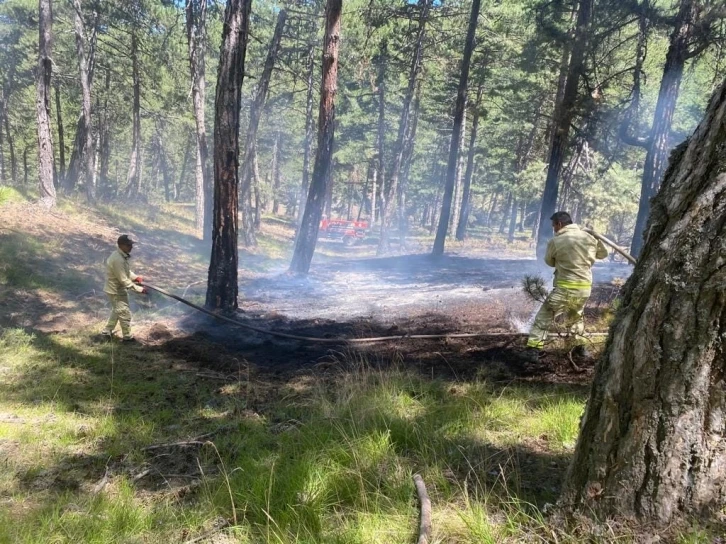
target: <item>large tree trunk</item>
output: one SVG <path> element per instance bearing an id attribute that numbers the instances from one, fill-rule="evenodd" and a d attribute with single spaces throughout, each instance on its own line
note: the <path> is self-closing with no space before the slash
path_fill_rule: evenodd
<path id="1" fill-rule="evenodd" d="M 141 170 L 142 166 L 141 133 L 140 100 L 140 77 L 138 57 L 138 41 L 136 29 L 133 29 L 131 33 L 131 47 L 133 91 L 132 132 L 132 149 L 127 177 L 127 195 L 138 197 L 141 191 Z"/>
<path id="2" fill-rule="evenodd" d="M 212 177 L 209 167 L 208 150 L 206 138 L 205 111 L 206 90 L 205 71 L 206 26 L 207 0 L 187 0 L 186 11 L 186 22 L 193 104 L 196 129 L 195 135 L 196 139 L 195 200 L 195 226 L 197 234 L 207 241 L 211 235 L 212 217 Z"/>
<path id="3" fill-rule="evenodd" d="M 298 225 L 301 221 L 303 216 L 309 188 L 310 176 L 310 158 L 313 135 L 313 108 L 314 104 L 313 97 L 314 85 L 313 87 L 314 69 L 314 47 L 311 43 L 308 54 L 307 92 L 306 99 L 306 113 L 305 130 L 303 154 L 303 162 L 302 183 L 299 206 L 298 219 Z"/>
<path id="4" fill-rule="evenodd" d="M 414 96 L 417 80 L 422 67 L 423 49 L 426 25 L 433 0 L 419 0 L 418 4 L 420 12 L 416 43 L 409 73 L 408 86 L 404 98 L 390 178 L 387 189 L 381 179 L 381 192 L 382 196 L 381 209 L 381 227 L 377 254 L 382 254 L 388 251 L 390 231 L 394 211 L 393 200 L 397 194 L 397 188 L 402 166 L 405 141 L 409 129 L 411 106 Z"/>
<path id="5" fill-rule="evenodd" d="M 456 231 L 456 240 L 461 241 L 465 240 L 471 205 L 471 188 L 476 150 L 476 142 L 478 134 L 478 127 L 483 89 L 482 83 L 480 83 L 477 90 L 477 95 L 474 110 L 465 175 L 464 182 L 459 219 Z"/>
<path id="6" fill-rule="evenodd" d="M 39 0 L 39 63 L 37 75 L 37 93 L 36 104 L 39 157 L 39 187 L 40 203 L 47 208 L 54 207 L 56 203 L 56 195 L 53 172 L 54 159 L 51 126 L 50 103 L 51 99 L 50 88 L 52 69 L 52 11 L 51 0 Z"/>
<path id="7" fill-rule="evenodd" d="M 723 160 L 723 150 L 726 145 L 726 80 L 711 100 L 705 117 L 691 138 L 673 152 L 661 191 L 653 201 L 643 252 L 625 288 L 620 309 L 610 329 L 610 338 L 597 367 L 579 438 L 562 497 L 562 504 L 601 516 L 636 517 L 662 525 L 678 517 L 721 510 L 726 500 L 726 363 L 723 341 L 726 330 L 726 271 L 723 260 L 723 241 L 726 237 L 726 165 Z"/>
<path id="8" fill-rule="evenodd" d="M 473 0 L 462 64 L 457 96 L 447 170 L 440 218 L 436 236 L 433 247 L 432 254 L 436 256 L 443 255 L 450 217 L 458 159 L 463 117 L 467 98 L 469 69 L 474 45 L 481 0 Z"/>
<path id="9" fill-rule="evenodd" d="M 676 106 L 685 63 L 690 56 L 689 47 L 693 34 L 693 26 L 701 8 L 696 0 L 681 0 L 675 26 L 671 35 L 655 110 L 653 123 L 650 134 L 645 144 L 647 150 L 642 179 L 640 201 L 630 253 L 637 257 L 642 249 L 643 237 L 650 208 L 650 201 L 657 192 L 667 163 L 668 154 L 671 148 L 670 141 L 672 121 Z M 627 143 L 636 143 L 629 139 Z"/>
<path id="10" fill-rule="evenodd" d="M 238 281 L 238 202 L 239 132 L 241 101 L 241 92 L 249 27 L 251 0 L 228 0 L 225 12 L 215 102 L 214 149 L 214 203 L 212 245 L 206 299 L 206 307 L 230 311 L 237 309 Z"/>
<path id="11" fill-rule="evenodd" d="M 183 192 L 184 182 L 186 178 L 188 165 L 191 152 L 191 139 L 188 139 L 183 158 L 180 174 L 174 192 L 174 200 L 179 201 Z M 198 146 L 195 146 L 197 159 L 199 162 Z M 197 194 L 196 191 L 197 187 L 195 183 L 195 199 Z M 200 166 L 197 161 L 196 166 Z M 203 183 L 202 185 L 202 192 L 203 190 Z"/>
<path id="12" fill-rule="evenodd" d="M 318 124 L 318 142 L 312 180 L 302 222 L 296 238 L 295 246 L 289 272 L 299 274 L 307 274 L 312 260 L 317 240 L 327 186 L 331 181 L 335 120 L 335 99 L 337 92 L 338 57 L 340 42 L 342 0 L 327 0 L 325 16 L 325 33 L 322 66 L 322 80 Z"/>
<path id="13" fill-rule="evenodd" d="M 558 194 L 559 182 L 559 177 L 568 144 L 570 127 L 574 115 L 580 77 L 583 71 L 585 54 L 592 11 L 592 0 L 580 0 L 573 44 L 569 67 L 560 107 L 555 109 L 555 114 L 547 174 L 540 212 L 540 225 L 546 224 L 554 212 Z M 550 235 L 549 229 L 540 229 L 538 234 L 537 247 L 537 258 L 543 258 Z"/>
<path id="14" fill-rule="evenodd" d="M 93 142 L 91 115 L 91 83 L 89 71 L 89 59 L 86 49 L 87 38 L 80 0 L 72 0 L 75 13 L 74 20 L 76 51 L 78 58 L 82 97 L 82 114 L 85 120 L 86 130 L 84 145 L 86 196 L 91 203 L 95 198 L 94 180 L 95 176 L 95 152 Z"/>
<path id="15" fill-rule="evenodd" d="M 272 39 L 270 43 L 262 74 L 250 109 L 249 120 L 246 136 L 241 178 L 240 203 L 242 210 L 242 235 L 245 246 L 249 247 L 257 245 L 254 226 L 254 217 L 250 204 L 253 173 L 253 153 L 256 145 L 257 133 L 263 109 L 267 96 L 272 73 L 278 54 L 287 16 L 286 10 L 281 10 L 278 14 L 277 22 Z"/>
<path id="16" fill-rule="evenodd" d="M 452 198 L 452 213 L 451 211 L 447 235 L 449 231 L 455 230 L 458 224 L 463 180 L 464 160 L 464 152 L 466 140 L 467 109 L 468 107 L 468 95 L 467 100 L 464 105 L 464 110 L 460 135 L 458 157 L 456 171 L 453 197 Z"/>

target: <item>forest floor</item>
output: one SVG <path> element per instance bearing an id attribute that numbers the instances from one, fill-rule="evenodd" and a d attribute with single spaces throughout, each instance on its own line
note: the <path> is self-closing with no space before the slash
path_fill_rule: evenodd
<path id="1" fill-rule="evenodd" d="M 121 231 L 133 234 L 140 242 L 134 250 L 134 269 L 152 283 L 202 303 L 208 251 L 191 231 L 190 208 L 182 206 L 140 207 L 130 210 L 105 205 L 91 209 L 69 201 L 53 212 L 41 211 L 19 198 L 0 208 L 0 450 L 6 466 L 0 484 L 0 542 L 327 542 L 334 543 L 413 542 L 416 536 L 418 509 L 411 476 L 421 472 L 433 499 L 434 542 L 643 542 L 660 531 L 554 518 L 548 512 L 554 502 L 575 441 L 594 361 L 572 360 L 561 346 L 553 345 L 539 365 L 522 364 L 520 336 L 422 341 L 405 340 L 352 347 L 283 340 L 221 324 L 160 296 L 134 297 L 136 347 L 96 340 L 108 312 L 103 292 L 103 262 Z M 412 237 L 404 253 L 376 260 L 374 240 L 353 249 L 331 242 L 322 243 L 308 279 L 285 275 L 293 231 L 285 221 L 268 217 L 255 250 L 240 249 L 240 319 L 265 329 L 325 338 L 452 332 L 520 332 L 537 306 L 519 292 L 522 276 L 540 272 L 524 239 L 509 247 L 493 235 L 451 245 L 448 256 L 434 261 L 424 254 L 430 240 L 426 232 Z M 603 330 L 627 267 L 616 263 L 597 267 L 598 285 L 587 311 L 590 328 Z M 713 542 L 718 530 L 695 523 L 660 535 L 662 542 Z"/>

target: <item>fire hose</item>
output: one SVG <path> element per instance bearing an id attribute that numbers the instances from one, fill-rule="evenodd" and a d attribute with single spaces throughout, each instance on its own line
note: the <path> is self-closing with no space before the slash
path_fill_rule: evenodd
<path id="1" fill-rule="evenodd" d="M 331 344 L 358 344 L 393 341 L 399 341 L 407 339 L 444 339 L 490 337 L 508 337 L 527 336 L 527 333 L 507 332 L 454 333 L 424 334 L 409 334 L 360 338 L 325 338 L 304 336 L 264 329 L 211 311 L 154 285 L 144 282 L 140 282 L 141 286 L 166 296 L 214 318 L 227 323 L 263 334 L 276 337 L 307 342 Z M 584 229 L 590 234 L 610 246 L 634 265 L 637 260 L 612 241 L 590 229 Z M 588 333 L 592 337 L 605 336 L 609 333 Z"/>

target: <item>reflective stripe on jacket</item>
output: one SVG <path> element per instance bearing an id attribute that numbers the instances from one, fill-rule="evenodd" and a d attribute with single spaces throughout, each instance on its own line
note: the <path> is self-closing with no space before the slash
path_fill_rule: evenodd
<path id="1" fill-rule="evenodd" d="M 605 259 L 608 255 L 608 251 L 602 242 L 585 232 L 576 224 L 571 224 L 564 227 L 549 241 L 545 257 L 545 264 L 555 268 L 555 285 L 562 288 L 577 290 L 589 290 L 592 285 L 592 273 L 591 268 L 597 259 Z"/>
<path id="2" fill-rule="evenodd" d="M 104 292 L 110 295 L 115 295 L 124 294 L 127 290 L 132 289 L 137 292 L 144 290 L 138 285 L 133 282 L 138 276 L 131 271 L 129 263 L 129 255 L 124 252 L 120 248 L 113 252 L 106 262 L 106 282 L 104 288 Z"/>

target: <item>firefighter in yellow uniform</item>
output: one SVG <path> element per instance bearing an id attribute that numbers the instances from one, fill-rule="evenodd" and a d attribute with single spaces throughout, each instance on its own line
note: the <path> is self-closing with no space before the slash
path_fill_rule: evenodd
<path id="1" fill-rule="evenodd" d="M 555 236 L 549 241 L 544 260 L 547 265 L 555 268 L 553 291 L 549 294 L 536 316 L 527 341 L 527 359 L 537 359 L 555 319 L 564 314 L 568 334 L 575 337 L 575 355 L 586 356 L 587 352 L 583 343 L 584 323 L 583 315 L 585 305 L 591 293 L 592 283 L 592 267 L 597 259 L 605 259 L 608 255 L 608 250 L 600 241 L 573 223 L 570 215 L 566 212 L 557 212 L 551 218 Z"/>
<path id="2" fill-rule="evenodd" d="M 110 339 L 117 324 L 120 324 L 124 342 L 131 342 L 135 341 L 131 333 L 131 312 L 129 304 L 128 291 L 132 290 L 138 293 L 146 293 L 146 289 L 139 285 L 144 279 L 130 270 L 129 260 L 134 242 L 128 235 L 121 235 L 117 241 L 118 247 L 106 261 L 106 280 L 104 291 L 108 297 L 111 308 L 111 314 L 102 335 Z"/>

